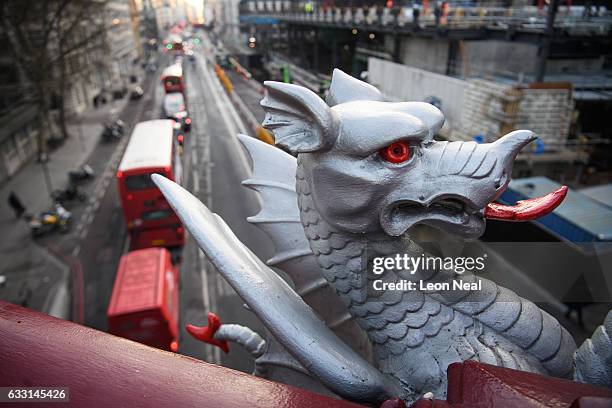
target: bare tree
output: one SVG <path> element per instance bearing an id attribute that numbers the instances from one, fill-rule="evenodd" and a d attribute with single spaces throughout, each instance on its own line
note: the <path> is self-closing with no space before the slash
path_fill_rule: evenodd
<path id="1" fill-rule="evenodd" d="M 51 117 L 52 95 L 59 95 L 60 130 L 64 138 L 69 137 L 66 125 L 65 100 L 65 93 L 68 85 L 67 76 L 71 69 L 68 62 L 77 55 L 89 52 L 102 44 L 106 28 L 103 13 L 106 0 L 32 0 L 27 2 L 20 0 L 2 0 L 0 7 L 0 25 L 6 36 L 16 64 L 28 83 L 31 92 L 30 96 L 38 107 L 40 128 L 38 143 L 38 160 L 45 160 L 47 156 L 47 142 L 55 125 Z"/>

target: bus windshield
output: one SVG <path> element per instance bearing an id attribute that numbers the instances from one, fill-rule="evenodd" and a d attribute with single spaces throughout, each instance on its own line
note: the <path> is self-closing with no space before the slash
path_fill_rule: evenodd
<path id="1" fill-rule="evenodd" d="M 178 77 L 170 76 L 165 78 L 165 83 L 167 86 L 171 86 L 180 85 L 181 83 L 181 79 Z"/>

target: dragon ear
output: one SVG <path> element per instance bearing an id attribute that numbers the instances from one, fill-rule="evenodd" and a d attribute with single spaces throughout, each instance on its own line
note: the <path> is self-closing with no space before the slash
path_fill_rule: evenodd
<path id="1" fill-rule="evenodd" d="M 313 92 L 306 88 L 295 85 L 271 81 L 267 81 L 263 83 L 268 93 L 260 103 L 266 112 L 266 116 L 262 124 L 266 129 L 273 131 L 277 145 L 285 148 L 293 154 L 323 150 L 331 147 L 335 141 L 338 131 L 338 119 L 327 104 Z"/>
<path id="2" fill-rule="evenodd" d="M 373 86 L 363 81 L 357 79 L 349 75 L 338 69 L 334 69 L 328 96 L 327 95 L 326 101 L 329 106 L 334 106 L 342 103 L 360 100 L 375 101 L 384 101 L 381 92 Z"/>

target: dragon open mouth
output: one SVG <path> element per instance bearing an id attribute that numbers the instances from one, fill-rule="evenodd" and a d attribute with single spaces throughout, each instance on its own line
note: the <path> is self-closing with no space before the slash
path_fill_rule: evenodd
<path id="1" fill-rule="evenodd" d="M 395 210 L 396 214 L 406 216 L 416 216 L 427 210 L 428 211 L 435 212 L 450 217 L 462 217 L 468 215 L 466 202 L 465 203 L 459 199 L 453 198 L 446 198 L 444 199 L 440 199 L 433 201 L 430 205 L 425 205 L 417 202 L 409 201 L 403 202 L 396 206 Z"/>
<path id="2" fill-rule="evenodd" d="M 426 203 L 409 200 L 397 202 L 389 206 L 382 214 L 381 223 L 386 232 L 393 236 L 398 236 L 414 225 L 424 223 L 432 225 L 442 223 L 448 227 L 452 226 L 463 235 L 472 236 L 481 235 L 484 228 L 484 218 L 508 221 L 529 221 L 548 214 L 554 210 L 563 200 L 567 193 L 567 187 L 563 186 L 558 189 L 544 196 L 520 201 L 511 206 L 491 202 L 483 208 L 475 205 L 462 197 L 440 197 Z"/>
<path id="3" fill-rule="evenodd" d="M 409 200 L 396 203 L 387 214 L 387 219 L 396 225 L 402 225 L 404 230 L 408 226 L 414 224 L 419 223 L 427 219 L 435 219 L 448 222 L 455 224 L 466 224 L 473 215 L 479 212 L 474 206 L 460 198 L 454 197 L 447 197 L 443 198 L 438 198 L 428 203 L 423 203 Z"/>
<path id="4" fill-rule="evenodd" d="M 526 200 L 518 201 L 514 206 L 509 206 L 496 203 L 490 203 L 486 206 L 484 214 L 485 218 L 508 221 L 526 221 L 533 220 L 548 214 L 554 210 L 562 202 L 566 195 L 568 190 L 567 186 L 561 186 L 560 188 L 546 195 Z"/>

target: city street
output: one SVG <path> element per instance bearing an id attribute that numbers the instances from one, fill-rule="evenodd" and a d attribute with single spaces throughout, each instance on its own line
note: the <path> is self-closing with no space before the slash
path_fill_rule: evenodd
<path id="1" fill-rule="evenodd" d="M 246 221 L 246 217 L 258 212 L 258 197 L 254 192 L 241 186 L 241 181 L 247 178 L 250 168 L 247 158 L 235 135 L 240 132 L 249 134 L 214 73 L 212 62 L 211 45 L 207 40 L 203 45 L 195 48 L 195 62 L 185 61 L 188 92 L 187 101 L 193 120 L 192 130 L 186 137 L 184 156 L 184 185 L 204 203 L 225 220 L 237 236 L 261 259 L 268 259 L 272 253 L 271 243 L 263 233 Z M 243 307 L 243 302 L 208 262 L 193 240 L 188 239 L 184 252 L 181 274 L 181 322 L 182 332 L 180 346 L 181 353 L 245 371 L 251 371 L 252 357 L 235 345 L 229 354 L 225 355 L 217 348 L 205 345 L 195 340 L 184 331 L 185 324 L 206 325 L 208 310 L 217 313 L 223 322 L 245 324 L 261 333 L 261 325 L 253 315 Z M 251 105 L 252 110 L 260 107 Z M 241 86 L 237 81 L 233 86 Z"/>
<path id="2" fill-rule="evenodd" d="M 6 245 L 6 253 L 14 254 L 12 262 L 4 267 L 3 274 L 8 275 L 9 285 L 4 287 L 14 296 L 13 301 L 45 311 L 45 302 L 56 302 L 55 308 L 88 326 L 101 330 L 107 330 L 106 312 L 111 295 L 119 258 L 127 251 L 129 244 L 115 180 L 116 170 L 134 125 L 141 121 L 160 118 L 163 89 L 158 79 L 161 72 L 171 61 L 171 55 L 162 55 L 157 72 L 148 74 L 143 84 L 146 93 L 141 100 L 115 103 L 110 109 L 126 123 L 126 136 L 117 142 L 106 143 L 98 140 L 106 117 L 99 113 L 88 122 L 82 120 L 76 133 L 85 131 L 91 152 L 82 159 L 97 172 L 94 181 L 81 186 L 88 197 L 86 203 L 70 205 L 74 222 L 69 232 L 61 235 L 53 234 L 34 242 L 27 233 L 26 224 L 10 220 L 10 214 L 5 214 L 7 222 L 20 232 L 11 235 L 19 239 Z M 214 73 L 210 43 L 206 41 L 195 49 L 195 61 L 184 60 L 188 105 L 193 121 L 192 130 L 187 134 L 183 156 L 183 184 L 215 212 L 222 216 L 242 241 L 264 260 L 272 255 L 272 247 L 265 235 L 245 220 L 257 212 L 259 204 L 257 195 L 239 184 L 249 175 L 250 165 L 236 137 L 237 132 L 249 133 Z M 184 329 L 185 324 L 206 325 L 208 311 L 216 312 L 224 322 L 244 324 L 261 332 L 262 326 L 252 314 L 245 309 L 239 297 L 207 261 L 192 239 L 188 238 L 182 254 L 180 287 L 181 323 L 180 353 L 249 372 L 252 368 L 252 357 L 234 346 L 231 353 L 222 356 L 220 350 L 193 339 Z M 260 110 L 253 89 L 245 89 L 240 92 L 250 97 L 246 102 L 255 111 Z M 10 271 L 30 270 L 29 275 L 22 275 L 22 288 L 15 290 L 16 280 Z M 71 155 L 60 148 L 52 157 L 50 167 L 64 155 Z M 43 210 L 49 202 L 44 196 L 38 210 Z M 246 86 L 235 76 L 237 87 Z M 58 179 L 65 177 L 63 172 Z"/>
<path id="3" fill-rule="evenodd" d="M 612 113 L 612 10 L 606 2 L 561 0 L 350 1 L 55 0 L 33 1 L 4 0 L 0 6 L 0 138 L 0 354 L 0 404 L 54 402 L 72 406 L 182 407 L 187 406 L 235 407 L 464 406 L 581 406 L 612 401 L 612 133 L 607 120 Z"/>

